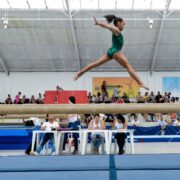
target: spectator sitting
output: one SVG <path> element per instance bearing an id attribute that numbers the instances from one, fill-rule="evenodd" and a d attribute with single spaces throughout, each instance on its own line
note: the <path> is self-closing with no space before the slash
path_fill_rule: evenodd
<path id="1" fill-rule="evenodd" d="M 21 97 L 21 92 L 17 92 L 19 93 L 16 95 L 14 103 L 17 104 L 19 104 Z"/>
<path id="2" fill-rule="evenodd" d="M 171 115 L 169 113 L 166 117 L 166 124 L 169 125 L 173 125 L 173 120 L 172 122 Z"/>
<path id="3" fill-rule="evenodd" d="M 127 92 L 123 92 L 123 94 L 122 99 L 123 99 L 125 103 L 130 103 L 129 98 L 126 93 Z"/>
<path id="4" fill-rule="evenodd" d="M 8 94 L 8 96 L 5 101 L 5 104 L 12 104 L 12 99 L 10 94 Z"/>
<path id="5" fill-rule="evenodd" d="M 138 103 L 142 103 L 143 101 L 143 96 L 142 96 L 140 91 L 139 91 L 137 96 L 136 97 L 136 102 Z"/>
<path id="6" fill-rule="evenodd" d="M 34 95 L 32 95 L 31 98 L 30 103 L 32 104 L 36 104 L 36 100 Z"/>
<path id="7" fill-rule="evenodd" d="M 112 114 L 106 114 L 106 117 L 105 122 L 107 122 L 111 124 L 112 124 L 114 119 L 114 115 Z"/>
<path id="8" fill-rule="evenodd" d="M 99 154 L 99 147 L 101 144 L 104 145 L 104 135 L 103 137 L 102 133 L 94 132 L 91 133 L 91 138 L 93 146 L 93 153 L 95 154 Z M 100 121 L 100 116 L 101 115 L 97 114 L 93 117 L 95 118 L 91 120 L 88 127 L 90 129 L 95 129 L 93 130 L 101 129 L 105 129 L 105 125 L 103 121 L 101 119 Z"/>
<path id="9" fill-rule="evenodd" d="M 100 92 L 97 92 L 97 96 L 95 102 L 96 103 L 102 103 L 102 97 Z"/>
<path id="10" fill-rule="evenodd" d="M 149 102 L 149 96 L 148 92 L 145 92 L 145 94 L 143 98 L 143 102 L 145 103 Z"/>
<path id="11" fill-rule="evenodd" d="M 131 121 L 132 126 L 139 126 L 140 125 L 140 121 L 138 119 L 137 115 L 135 114 L 131 117 L 133 117 Z"/>
<path id="12" fill-rule="evenodd" d="M 43 100 L 42 95 L 40 92 L 38 95 L 38 98 L 36 102 L 38 103 L 36 104 L 43 104 Z"/>
<path id="13" fill-rule="evenodd" d="M 180 117 L 177 117 L 177 119 L 174 123 L 174 126 L 180 126 Z"/>
<path id="14" fill-rule="evenodd" d="M 164 102 L 167 103 L 169 103 L 170 100 L 167 92 L 166 91 L 164 95 L 163 99 L 164 97 Z"/>
<path id="15" fill-rule="evenodd" d="M 175 97 L 172 97 L 170 101 L 171 103 L 175 103 Z"/>
<path id="16" fill-rule="evenodd" d="M 160 127 L 161 125 L 161 129 L 164 130 L 166 125 L 166 123 L 163 119 L 163 115 L 159 113 L 157 115 L 156 113 L 157 122 Z"/>
<path id="17" fill-rule="evenodd" d="M 149 103 L 155 103 L 156 102 L 155 98 L 156 98 L 153 91 L 152 90 L 149 96 Z"/>
<path id="18" fill-rule="evenodd" d="M 156 98 L 156 103 L 158 103 L 162 102 L 162 96 L 159 90 L 158 93 L 155 98 Z"/>
<path id="19" fill-rule="evenodd" d="M 96 96 L 95 93 L 92 97 L 92 103 L 96 103 Z"/>
<path id="20" fill-rule="evenodd" d="M 176 97 L 175 99 L 175 103 L 179 103 L 179 97 Z"/>
<path id="21" fill-rule="evenodd" d="M 120 114 L 117 114 L 113 122 L 112 128 L 117 129 L 127 129 L 127 126 L 124 116 Z M 116 133 L 115 136 L 116 140 L 117 138 L 117 142 L 119 149 L 119 153 L 117 154 L 124 154 L 124 150 L 123 149 L 125 144 L 126 134 L 124 133 Z"/>
<path id="22" fill-rule="evenodd" d="M 91 114 L 84 114 L 84 121 L 86 124 L 87 126 L 93 118 Z"/>
<path id="23" fill-rule="evenodd" d="M 21 103 L 24 104 L 28 104 L 29 103 L 29 99 L 27 98 L 26 97 L 24 94 L 21 100 Z"/>
<path id="24" fill-rule="evenodd" d="M 107 104 L 111 103 L 111 98 L 109 98 L 109 93 L 107 92 L 104 98 L 104 103 L 108 103 Z"/>
<path id="25" fill-rule="evenodd" d="M 118 104 L 123 104 L 124 102 L 124 101 L 120 96 L 117 101 Z"/>
<path id="26" fill-rule="evenodd" d="M 92 97 L 91 92 L 89 92 L 87 97 L 88 99 L 88 103 L 92 103 Z"/>
<path id="27" fill-rule="evenodd" d="M 177 117 L 176 113 L 171 113 L 170 115 L 171 117 L 171 119 L 174 123 L 177 119 Z"/>
<path id="28" fill-rule="evenodd" d="M 52 150 L 51 154 L 54 155 L 55 155 L 55 148 L 54 141 L 54 137 L 53 133 L 45 133 L 40 143 L 35 152 L 32 152 L 29 154 L 34 155 L 39 155 L 39 154 L 42 150 L 45 144 L 50 140 L 53 142 L 51 143 L 53 143 L 51 148 Z M 55 115 L 49 114 L 48 118 L 48 122 L 44 122 L 41 127 L 41 130 L 50 131 L 57 130 L 59 128 L 59 124 L 56 120 L 54 116 Z"/>

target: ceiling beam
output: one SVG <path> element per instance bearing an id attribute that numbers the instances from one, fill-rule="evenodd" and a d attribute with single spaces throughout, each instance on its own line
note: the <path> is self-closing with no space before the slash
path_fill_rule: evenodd
<path id="1" fill-rule="evenodd" d="M 0 63 L 3 68 L 3 69 L 7 76 L 9 75 L 9 72 L 6 65 L 5 64 L 2 58 L 0 56 Z"/>
<path id="2" fill-rule="evenodd" d="M 152 75 L 152 73 L 154 69 L 155 64 L 157 59 L 157 55 L 159 48 L 160 41 L 162 33 L 164 27 L 164 23 L 168 12 L 171 1 L 172 0 L 167 0 L 166 3 L 165 9 L 164 9 L 161 22 L 160 21 L 160 26 L 158 34 L 157 39 L 155 46 L 153 57 L 150 68 L 150 72 Z"/>
<path id="3" fill-rule="evenodd" d="M 134 7 L 134 5 L 135 1 L 134 3 L 135 0 L 132 1 L 132 5 L 131 9 L 135 8 Z"/>
<path id="4" fill-rule="evenodd" d="M 76 38 L 74 25 L 72 13 L 69 5 L 69 0 L 65 0 L 67 8 L 69 15 L 69 17 L 71 29 L 73 40 L 75 51 L 76 57 L 78 64 L 78 69 L 80 70 L 81 69 L 81 65 L 79 53 L 77 42 L 77 38 Z"/>
<path id="5" fill-rule="evenodd" d="M 47 10 L 48 8 L 46 0 L 44 0 L 44 3 Z"/>
<path id="6" fill-rule="evenodd" d="M 28 4 L 29 9 L 31 9 L 30 2 L 29 4 L 28 0 L 26 0 L 27 6 Z"/>
<path id="7" fill-rule="evenodd" d="M 12 9 L 12 7 L 9 1 L 10 0 L 7 0 L 8 6 L 9 4 L 10 9 Z"/>

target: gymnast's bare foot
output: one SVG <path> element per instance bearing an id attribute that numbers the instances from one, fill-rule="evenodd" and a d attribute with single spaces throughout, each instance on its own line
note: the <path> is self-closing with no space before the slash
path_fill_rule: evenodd
<path id="1" fill-rule="evenodd" d="M 78 79 L 82 74 L 80 71 L 78 72 L 77 72 L 73 78 L 74 81 Z"/>
<path id="2" fill-rule="evenodd" d="M 147 85 L 141 84 L 138 86 L 147 90 L 149 90 L 149 87 L 145 86 Z"/>

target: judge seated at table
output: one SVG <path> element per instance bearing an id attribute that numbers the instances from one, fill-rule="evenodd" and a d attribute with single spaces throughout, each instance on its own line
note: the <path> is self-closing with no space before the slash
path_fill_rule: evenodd
<path id="1" fill-rule="evenodd" d="M 116 114 L 115 118 L 113 122 L 112 127 L 114 129 L 118 129 L 116 130 L 121 129 L 127 129 L 127 124 L 123 115 L 119 114 Z M 125 144 L 126 134 L 122 132 L 119 132 L 115 134 L 115 139 L 117 139 L 117 143 L 119 148 L 119 153 L 117 154 L 124 154 L 124 149 L 123 149 Z"/>
<path id="2" fill-rule="evenodd" d="M 54 155 L 55 155 L 55 147 L 54 140 L 55 142 L 54 138 L 54 134 L 52 133 L 48 133 L 50 132 L 46 133 L 45 133 L 41 140 L 41 141 L 36 150 L 36 151 L 29 153 L 32 155 L 39 155 L 44 147 L 45 144 L 50 140 L 52 142 L 51 149 L 51 154 Z M 49 114 L 48 118 L 48 122 L 44 122 L 42 125 L 40 130 L 48 131 L 52 131 L 56 130 L 60 127 L 58 122 L 56 120 L 54 116 L 55 115 Z"/>
<path id="3" fill-rule="evenodd" d="M 97 132 L 93 132 L 91 133 L 91 137 L 93 148 L 93 154 L 99 154 L 99 146 L 102 144 L 104 147 L 104 139 L 105 139 L 103 135 L 103 133 Z M 100 115 L 98 114 L 96 114 L 92 120 L 91 120 L 89 124 L 88 129 L 101 130 L 105 129 L 105 125 L 104 121 L 100 119 Z"/>

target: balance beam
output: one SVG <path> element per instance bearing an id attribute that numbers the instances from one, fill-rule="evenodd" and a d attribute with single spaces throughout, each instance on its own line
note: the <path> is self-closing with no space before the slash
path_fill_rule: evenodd
<path id="1" fill-rule="evenodd" d="M 1 115 L 6 114 L 70 114 L 74 113 L 81 114 L 87 114 L 92 113 L 90 114 L 101 113 L 125 113 L 123 114 L 132 113 L 180 113 L 180 104 L 163 104 L 159 103 L 155 104 L 139 104 L 132 103 L 128 104 L 78 104 L 68 105 L 64 104 L 58 105 L 45 105 L 40 104 L 26 105 L 0 105 L 0 113 Z"/>
<path id="2" fill-rule="evenodd" d="M 0 114 L 0 120 L 3 119 L 27 119 L 32 117 L 36 117 L 42 119 L 46 119 L 46 114 L 35 114 L 37 115 L 31 114 L 9 114 L 7 115 L 3 115 L 1 116 Z M 54 114 L 54 115 L 56 118 L 67 119 L 68 115 L 66 114 Z"/>

